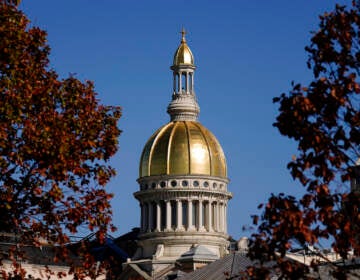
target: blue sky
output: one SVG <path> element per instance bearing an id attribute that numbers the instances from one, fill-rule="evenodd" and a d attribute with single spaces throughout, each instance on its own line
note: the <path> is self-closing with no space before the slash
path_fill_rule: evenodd
<path id="1" fill-rule="evenodd" d="M 182 25 L 188 30 L 187 41 L 194 55 L 197 68 L 195 75 L 195 89 L 201 110 L 200 122 L 213 132 L 220 142 L 226 155 L 228 164 L 229 188 L 234 196 L 229 205 L 228 232 L 235 238 L 250 234 L 241 228 L 251 224 L 250 214 L 257 213 L 257 205 L 265 200 L 272 193 L 284 192 L 299 195 L 302 190 L 298 183 L 293 182 L 286 167 L 287 163 L 296 152 L 295 143 L 283 137 L 272 126 L 277 114 L 277 105 L 272 104 L 272 98 L 291 89 L 291 81 L 307 83 L 311 80 L 311 73 L 306 67 L 307 55 L 304 50 L 305 45 L 309 44 L 311 36 L 310 32 L 318 29 L 318 15 L 333 9 L 336 2 L 331 0 L 293 1 L 278 0 L 270 1 L 231 0 L 225 1 L 187 1 L 183 0 L 141 1 L 89 0 L 37 1 L 23 0 L 21 7 L 35 25 L 47 30 L 49 43 L 51 47 L 51 66 L 64 78 L 70 73 L 82 80 L 93 80 L 101 102 L 108 105 L 120 105 L 123 109 L 123 115 L 118 126 L 124 131 L 120 137 L 120 148 L 112 162 L 118 174 L 108 186 L 108 190 L 116 195 L 113 200 L 114 222 L 118 229 L 117 236 L 139 225 L 140 209 L 132 194 L 137 190 L 138 166 L 141 151 L 147 140 L 156 129 L 170 120 L 166 110 L 172 94 L 172 74 L 169 68 L 172 63 L 173 55 L 180 42 L 180 32 Z M 336 1 L 348 4 L 352 1 Z"/>

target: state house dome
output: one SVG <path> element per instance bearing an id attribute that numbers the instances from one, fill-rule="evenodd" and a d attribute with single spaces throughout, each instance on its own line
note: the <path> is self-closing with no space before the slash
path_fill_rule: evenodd
<path id="1" fill-rule="evenodd" d="M 214 135 L 207 129 L 197 121 L 172 121 L 159 129 L 153 134 L 147 142 L 143 150 L 140 161 L 140 177 L 163 175 L 203 175 L 227 178 L 227 173 L 226 160 L 222 148 Z"/>
<path id="2" fill-rule="evenodd" d="M 139 202 L 140 210 L 140 232 L 137 245 L 137 251 L 131 261 L 124 264 L 132 271 L 136 267 L 151 278 L 161 278 L 175 269 L 181 267 L 186 271 L 195 269 L 224 256 L 228 251 L 229 244 L 227 230 L 227 214 L 228 202 L 232 196 L 227 187 L 228 182 L 226 160 L 222 149 L 216 137 L 197 120 L 200 110 L 194 88 L 194 76 L 196 68 L 193 55 L 185 40 L 185 31 L 183 28 L 181 42 L 175 53 L 172 67 L 173 86 L 170 103 L 167 108 L 167 112 L 170 116 L 170 122 L 161 127 L 149 138 L 144 147 L 140 159 L 138 184 L 140 188 L 133 194 Z M 206 254 L 195 255 L 188 252 L 201 252 Z"/>

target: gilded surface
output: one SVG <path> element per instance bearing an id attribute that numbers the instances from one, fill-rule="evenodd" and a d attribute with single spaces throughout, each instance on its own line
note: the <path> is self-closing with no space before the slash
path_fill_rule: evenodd
<path id="1" fill-rule="evenodd" d="M 141 157 L 140 166 L 140 177 L 160 175 L 207 175 L 221 177 L 227 177 L 226 164 L 226 160 L 222 148 L 213 134 L 199 123 L 194 121 L 174 121 L 164 126 L 152 135 L 145 146 Z"/>
<path id="2" fill-rule="evenodd" d="M 189 137 L 190 145 L 191 161 L 190 166 L 191 174 L 211 174 L 211 155 L 208 149 L 212 149 L 214 147 L 209 147 L 207 144 L 205 136 L 199 128 L 193 123 L 189 123 L 188 128 L 189 126 L 189 132 L 190 136 Z"/>
<path id="3" fill-rule="evenodd" d="M 190 49 L 186 43 L 181 43 L 181 44 L 175 53 L 174 58 L 173 65 L 178 65 L 185 64 L 192 65 L 194 64 L 194 60 L 193 55 Z"/>
<path id="4" fill-rule="evenodd" d="M 177 50 L 176 51 L 174 57 L 173 65 L 182 65 L 180 64 L 192 65 L 194 64 L 194 60 L 193 55 L 191 51 L 186 42 L 185 35 L 186 33 L 184 29 L 183 29 L 181 33 L 182 35 L 181 43 Z"/>
<path id="5" fill-rule="evenodd" d="M 169 148 L 168 158 L 169 166 L 168 174 L 189 174 L 190 171 L 189 168 L 190 155 L 189 150 L 189 145 L 186 128 L 181 122 L 176 122 L 171 141 Z"/>

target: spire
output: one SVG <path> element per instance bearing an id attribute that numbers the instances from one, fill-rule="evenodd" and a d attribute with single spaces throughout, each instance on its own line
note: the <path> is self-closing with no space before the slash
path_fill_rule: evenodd
<path id="1" fill-rule="evenodd" d="M 196 68 L 194 64 L 194 58 L 192 53 L 186 42 L 185 36 L 186 32 L 183 27 L 181 33 L 182 36 L 180 45 L 175 52 L 173 64 L 170 69 L 173 71 L 173 91 L 172 100 L 169 105 L 167 111 L 170 115 L 172 121 L 181 120 L 189 120 L 196 121 L 200 110 L 199 106 L 196 100 L 194 89 L 194 72 Z"/>
<path id="2" fill-rule="evenodd" d="M 186 31 L 184 28 L 185 27 L 182 27 L 182 31 L 180 32 L 182 35 L 181 43 L 186 43 L 186 37 L 185 39 Z"/>

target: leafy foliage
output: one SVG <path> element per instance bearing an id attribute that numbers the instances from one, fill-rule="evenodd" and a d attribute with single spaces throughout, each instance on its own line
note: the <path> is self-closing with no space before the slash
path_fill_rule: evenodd
<path id="1" fill-rule="evenodd" d="M 255 217 L 255 224 L 259 223 L 258 233 L 254 234 L 250 256 L 265 261 L 276 259 L 285 279 L 304 279 L 306 272 L 284 258 L 287 251 L 297 246 L 318 245 L 323 238 L 331 240 L 333 249 L 344 259 L 348 259 L 350 250 L 356 256 L 360 256 L 360 237 L 359 233 L 360 217 L 360 199 L 358 189 L 350 189 L 350 180 L 359 176 L 356 163 L 360 156 L 360 104 L 359 100 L 360 86 L 359 82 L 360 68 L 360 7 L 354 2 L 350 8 L 337 5 L 334 11 L 320 16 L 319 30 L 313 33 L 310 46 L 305 48 L 309 56 L 307 66 L 312 70 L 314 79 L 307 87 L 295 83 L 290 93 L 274 98 L 274 102 L 279 104 L 279 114 L 274 125 L 283 135 L 295 140 L 298 144 L 298 154 L 287 166 L 293 178 L 299 181 L 307 191 L 304 196 L 298 199 L 290 195 L 281 194 L 277 195 L 273 194 L 263 207 L 264 211 L 261 217 Z M 338 266 L 334 270 L 338 279 L 345 279 L 345 266 Z"/>
<path id="2" fill-rule="evenodd" d="M 75 234 L 84 224 L 90 231 L 96 231 L 100 240 L 111 226 L 111 209 L 109 201 L 112 195 L 103 188 L 115 172 L 108 162 L 117 150 L 118 138 L 120 131 L 116 126 L 121 114 L 119 107 L 101 105 L 96 97 L 93 83 L 88 80 L 84 83 L 71 76 L 61 81 L 54 70 L 49 69 L 49 57 L 50 49 L 46 41 L 46 32 L 36 27 L 30 27 L 28 18 L 18 9 L 16 1 L 0 0 L 0 187 L 0 231 L 15 233 L 22 244 L 39 245 L 40 240 L 44 239 L 62 249 L 56 257 L 60 259 L 66 258 L 66 245 L 69 241 L 69 234 Z M 15 262 L 17 250 L 11 250 L 10 256 Z"/>

